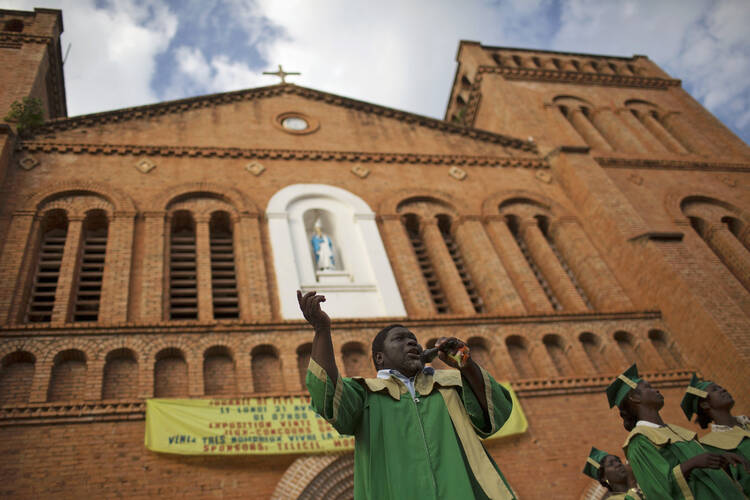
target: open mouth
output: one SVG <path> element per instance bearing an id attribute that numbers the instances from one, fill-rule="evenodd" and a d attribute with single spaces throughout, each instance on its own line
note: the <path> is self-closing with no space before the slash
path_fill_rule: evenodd
<path id="1" fill-rule="evenodd" d="M 407 357 L 411 359 L 420 359 L 420 354 L 418 349 L 409 349 L 411 350 L 407 351 Z"/>

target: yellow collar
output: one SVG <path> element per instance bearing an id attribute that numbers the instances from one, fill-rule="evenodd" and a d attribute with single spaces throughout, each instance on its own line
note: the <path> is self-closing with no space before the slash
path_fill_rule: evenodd
<path id="1" fill-rule="evenodd" d="M 416 375 L 415 384 L 415 389 L 418 394 L 422 395 L 426 395 L 431 393 L 435 384 L 442 387 L 453 386 L 461 386 L 461 376 L 459 370 L 436 370 L 431 376 L 422 372 Z M 386 391 L 394 400 L 399 401 L 401 394 L 406 393 L 408 390 L 404 384 L 393 376 L 388 379 L 374 378 L 352 377 L 365 387 L 369 392 L 381 392 Z"/>

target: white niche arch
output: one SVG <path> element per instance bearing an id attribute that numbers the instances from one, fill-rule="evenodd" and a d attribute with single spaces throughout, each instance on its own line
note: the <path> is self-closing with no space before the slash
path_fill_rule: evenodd
<path id="1" fill-rule="evenodd" d="M 324 310 L 333 318 L 406 316 L 406 312 L 371 209 L 362 199 L 341 188 L 320 184 L 294 184 L 281 189 L 269 201 L 266 212 L 269 228 L 282 319 L 302 319 L 296 297 L 296 290 L 309 291 L 314 290 L 327 296 Z M 311 240 L 316 220 L 320 220 L 322 232 L 331 238 L 335 263 L 332 269 L 317 270 Z"/>

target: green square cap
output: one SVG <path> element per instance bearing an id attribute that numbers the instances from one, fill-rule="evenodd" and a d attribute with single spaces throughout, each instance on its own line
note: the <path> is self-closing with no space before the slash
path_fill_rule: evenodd
<path id="1" fill-rule="evenodd" d="M 684 413 L 689 421 L 692 420 L 693 415 L 697 413 L 699 401 L 707 397 L 708 396 L 707 389 L 714 382 L 706 380 L 701 380 L 694 372 L 680 405 Z"/>
<path id="2" fill-rule="evenodd" d="M 582 472 L 588 476 L 596 480 L 599 480 L 599 471 L 601 464 L 605 457 L 610 454 L 594 447 L 592 447 Z"/>
<path id="3" fill-rule="evenodd" d="M 636 364 L 634 364 L 620 375 L 607 387 L 606 392 L 610 407 L 616 406 L 619 408 L 622 402 L 631 390 L 636 388 L 638 383 L 643 379 L 639 377 Z"/>

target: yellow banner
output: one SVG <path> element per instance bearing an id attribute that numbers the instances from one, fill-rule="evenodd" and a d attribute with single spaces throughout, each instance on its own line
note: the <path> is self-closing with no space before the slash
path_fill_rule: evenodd
<path id="1" fill-rule="evenodd" d="M 309 396 L 286 396 L 282 397 L 256 397 L 225 399 L 147 399 L 145 444 L 148 449 L 157 452 L 191 455 L 211 455 L 282 454 L 336 452 L 354 450 L 354 437 L 343 437 L 311 409 Z M 501 430 L 488 439 L 518 434 L 527 431 L 527 422 L 514 392 L 510 391 L 514 404 L 511 416 Z M 509 384 L 503 385 L 510 390 Z"/>

